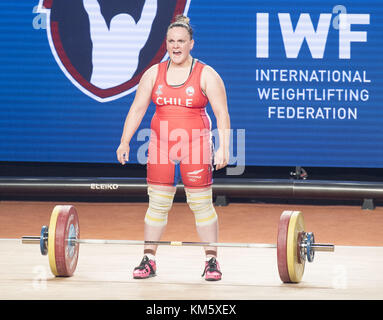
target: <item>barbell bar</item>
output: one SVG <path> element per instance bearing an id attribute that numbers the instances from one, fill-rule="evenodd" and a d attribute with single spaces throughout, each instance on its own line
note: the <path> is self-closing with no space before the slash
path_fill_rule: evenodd
<path id="1" fill-rule="evenodd" d="M 313 263 L 315 251 L 333 252 L 336 247 L 332 244 L 315 243 L 313 233 L 304 231 L 304 223 L 302 211 L 284 211 L 281 216 L 278 227 L 278 231 L 277 244 L 253 243 L 236 243 L 202 242 L 130 240 L 86 239 L 80 239 L 80 232 L 79 221 L 77 211 L 74 206 L 68 205 L 56 205 L 52 212 L 49 226 L 43 226 L 41 230 L 40 236 L 22 236 L 22 244 L 40 244 L 40 252 L 44 255 L 48 255 L 51 271 L 56 276 L 68 277 L 73 275 L 77 265 L 80 244 L 104 244 L 127 245 L 153 245 L 186 246 L 224 247 L 243 248 L 276 248 L 279 275 L 283 283 L 297 283 L 301 281 L 303 274 L 306 260 Z"/>
<path id="2" fill-rule="evenodd" d="M 200 246 L 223 247 L 248 248 L 277 248 L 277 244 L 255 243 L 232 243 L 210 242 L 195 242 L 173 241 L 169 241 L 127 240 L 120 240 L 98 239 L 75 239 L 77 238 L 70 239 L 70 238 L 65 240 L 69 243 L 90 244 L 99 244 L 116 245 L 153 245 L 176 246 Z M 311 243 L 311 250 L 318 251 L 333 252 L 335 246 L 331 244 Z M 41 236 L 21 236 L 22 244 L 40 244 Z M 48 237 L 44 237 L 42 241 L 47 241 Z M 306 244 L 302 244 L 302 246 L 306 246 Z"/>

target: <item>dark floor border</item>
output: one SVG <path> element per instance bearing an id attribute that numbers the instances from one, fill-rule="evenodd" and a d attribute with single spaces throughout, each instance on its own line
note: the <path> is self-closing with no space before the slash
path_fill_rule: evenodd
<path id="1" fill-rule="evenodd" d="M 279 179 L 253 179 L 239 178 L 235 179 L 215 178 L 213 188 L 213 193 L 216 205 L 226 205 L 237 200 L 244 202 L 255 202 L 261 199 L 296 200 L 312 200 L 343 201 L 343 205 L 348 201 L 359 201 L 365 209 L 374 209 L 377 203 L 383 200 L 383 182 L 351 181 L 313 180 Z M 116 201 L 136 202 L 147 201 L 147 184 L 145 178 L 83 177 L 15 177 L 0 177 L 0 200 L 37 200 L 74 201 L 78 200 L 95 202 L 103 200 L 109 202 Z M 177 185 L 176 199 L 185 200 L 184 185 Z"/>

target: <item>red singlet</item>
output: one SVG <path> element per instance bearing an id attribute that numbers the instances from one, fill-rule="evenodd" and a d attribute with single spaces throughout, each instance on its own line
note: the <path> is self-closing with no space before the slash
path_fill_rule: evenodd
<path id="1" fill-rule="evenodd" d="M 186 82 L 179 86 L 174 87 L 167 84 L 166 75 L 169 61 L 164 61 L 158 65 L 158 74 L 152 92 L 152 100 L 156 106 L 156 111 L 151 122 L 151 134 L 148 153 L 147 178 L 147 183 L 158 185 L 175 186 L 181 178 L 185 188 L 203 188 L 212 185 L 212 157 L 213 151 L 211 135 L 211 121 L 205 109 L 208 100 L 202 91 L 200 84 L 201 72 L 205 65 L 197 60 Z"/>

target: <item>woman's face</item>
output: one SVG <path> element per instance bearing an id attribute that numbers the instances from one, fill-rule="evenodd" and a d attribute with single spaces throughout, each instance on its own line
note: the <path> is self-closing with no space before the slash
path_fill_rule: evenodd
<path id="1" fill-rule="evenodd" d="M 167 35 L 167 42 L 166 40 L 167 47 L 167 51 L 172 62 L 178 65 L 181 65 L 186 62 L 192 49 L 194 44 L 194 40 L 191 40 L 188 32 L 186 28 L 182 27 L 174 27 L 169 29 Z"/>

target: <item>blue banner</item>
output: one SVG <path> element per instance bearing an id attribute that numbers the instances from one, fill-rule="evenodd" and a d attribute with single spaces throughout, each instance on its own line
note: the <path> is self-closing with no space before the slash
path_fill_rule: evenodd
<path id="1" fill-rule="evenodd" d="M 166 28 L 175 15 L 182 13 L 188 16 L 194 29 L 195 46 L 191 54 L 214 68 L 225 82 L 232 128 L 231 164 L 265 166 L 299 166 L 383 168 L 383 7 L 380 1 L 322 1 L 178 0 L 63 0 L 17 1 L 3 0 L 0 5 L 0 161 L 117 163 L 116 154 L 126 116 L 134 97 L 139 79 L 148 67 L 167 58 L 165 43 Z M 144 163 L 151 118 L 156 108 L 151 104 L 136 134 L 132 139 L 130 161 L 134 163 Z M 214 114 L 208 104 L 208 112 L 215 128 Z"/>

